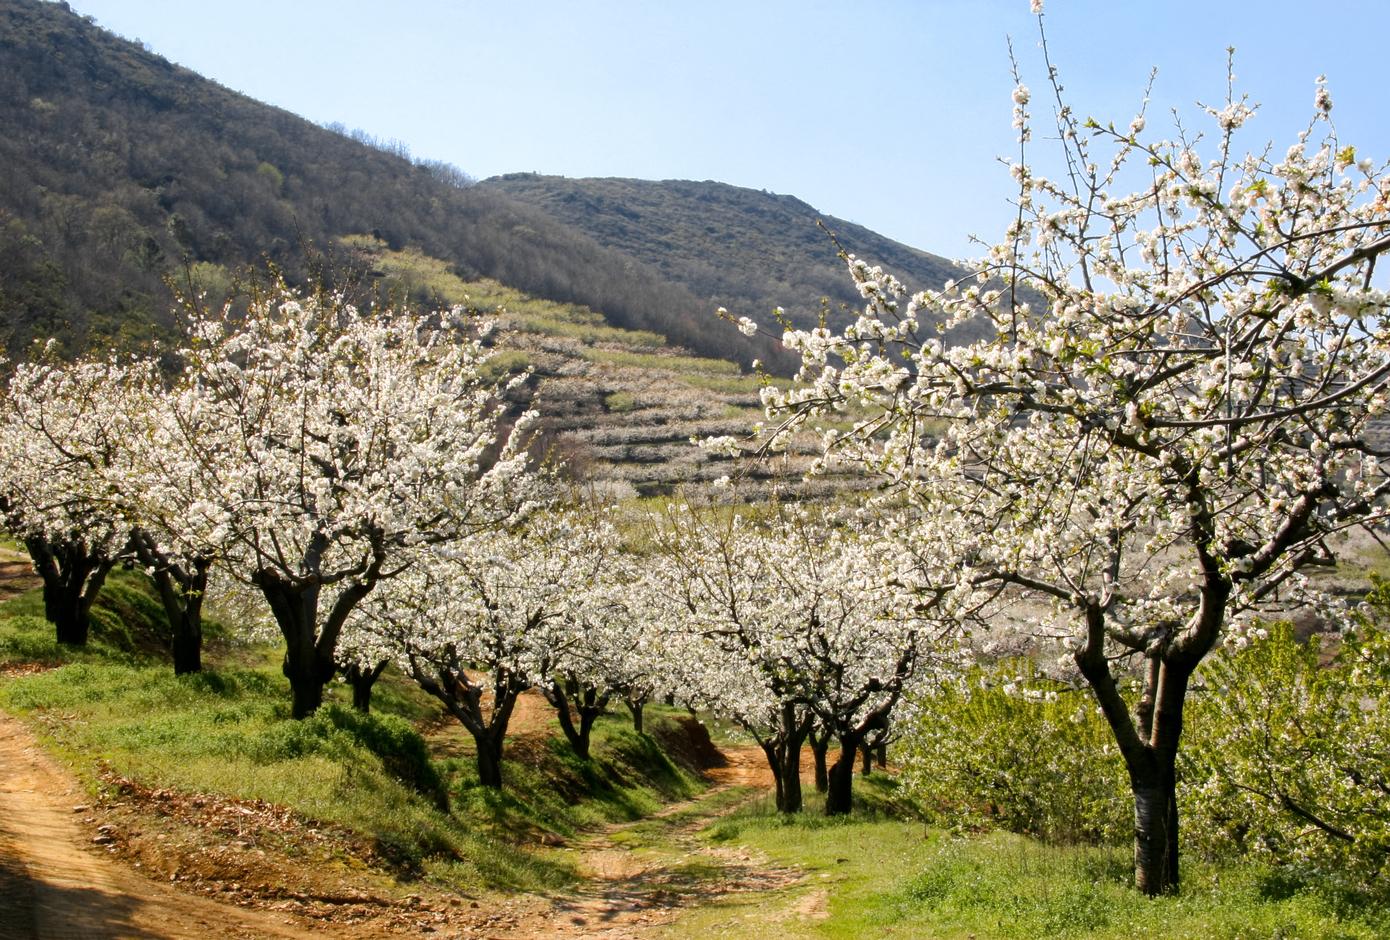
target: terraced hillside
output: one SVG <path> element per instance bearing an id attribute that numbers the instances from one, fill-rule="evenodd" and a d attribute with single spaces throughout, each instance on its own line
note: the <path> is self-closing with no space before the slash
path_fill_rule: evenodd
<path id="1" fill-rule="evenodd" d="M 581 476 L 621 497 L 662 495 L 677 489 L 702 490 L 721 477 L 738 476 L 740 496 L 755 499 L 775 484 L 806 494 L 835 488 L 832 478 L 806 483 L 799 479 L 810 463 L 811 441 L 772 461 L 735 463 L 692 446 L 692 436 L 745 435 L 763 416 L 758 397 L 761 379 L 730 360 L 695 356 L 656 333 L 610 327 L 601 314 L 583 306 L 542 300 L 490 280 L 465 280 L 452 273 L 448 264 L 413 249 L 394 250 L 367 235 L 344 239 L 394 290 L 432 306 L 464 305 L 495 317 L 504 334 L 494 363 L 500 371 L 517 372 L 530 368 L 536 378 L 530 385 L 538 399 L 549 444 Z M 710 315 L 709 329 L 738 332 Z"/>

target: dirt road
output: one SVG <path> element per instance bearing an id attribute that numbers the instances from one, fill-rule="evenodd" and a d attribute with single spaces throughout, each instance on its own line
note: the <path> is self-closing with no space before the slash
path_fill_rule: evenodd
<path id="1" fill-rule="evenodd" d="M 771 784 L 761 751 L 751 747 L 725 749 L 726 764 L 710 773 L 715 786 L 694 799 L 669 806 L 655 816 L 598 830 L 567 848 L 586 880 L 577 890 L 549 896 L 497 895 L 467 903 L 422 888 L 427 900 L 396 904 L 363 915 L 362 911 L 306 917 L 275 909 L 242 907 L 184 891 L 131 868 L 128 861 L 114 856 L 98 812 L 72 775 L 45 754 L 25 725 L 0 711 L 0 940 L 143 938 L 173 940 L 334 937 L 361 940 L 389 935 L 512 938 L 640 938 L 677 918 L 682 910 L 739 894 L 776 891 L 800 881 L 801 873 L 776 867 L 742 849 L 709 845 L 697 837 L 698 830 Z M 544 714 L 538 703 L 533 704 L 537 724 Z"/>
<path id="2" fill-rule="evenodd" d="M 314 935 L 282 917 L 259 911 L 251 911 L 184 894 L 143 877 L 106 856 L 105 851 L 81 825 L 87 797 L 72 778 L 43 753 L 25 726 L 0 712 L 0 937 L 10 940 L 103 940 L 110 938 L 155 938 L 159 940 L 204 940 L 209 937 L 236 938 L 302 938 Z"/>

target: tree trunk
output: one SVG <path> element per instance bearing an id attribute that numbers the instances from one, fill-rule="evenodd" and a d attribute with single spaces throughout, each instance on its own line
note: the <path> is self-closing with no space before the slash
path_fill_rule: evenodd
<path id="1" fill-rule="evenodd" d="M 211 559 L 198 558 L 187 564 L 175 564 L 159 551 L 153 540 L 142 531 L 132 534 L 132 543 L 141 564 L 153 569 L 153 576 L 170 628 L 170 645 L 175 675 L 201 672 L 202 621 L 201 610 L 206 591 Z"/>
<path id="2" fill-rule="evenodd" d="M 1141 695 L 1131 716 L 1103 654 L 1102 612 L 1094 605 L 1086 610 L 1091 631 L 1088 643 L 1076 656 L 1076 661 L 1095 694 L 1125 761 L 1134 803 L 1135 833 L 1134 837 L 1135 887 L 1148 896 L 1177 893 L 1179 886 L 1179 822 L 1176 795 L 1176 761 L 1182 729 L 1185 698 L 1190 675 L 1206 648 L 1178 657 L 1157 649 L 1150 653 Z"/>
<path id="3" fill-rule="evenodd" d="M 1137 889 L 1149 896 L 1176 893 L 1179 887 L 1178 812 L 1173 774 L 1160 771 L 1145 780 L 1132 782 L 1135 810 L 1135 881 Z"/>
<path id="4" fill-rule="evenodd" d="M 176 676 L 201 671 L 201 654 L 202 634 L 201 607 L 207 580 L 207 567 L 203 566 L 191 573 L 176 571 L 169 568 L 156 568 L 154 578 L 170 628 L 170 646 Z"/>
<path id="5" fill-rule="evenodd" d="M 344 677 L 352 688 L 354 709 L 369 714 L 372 691 L 375 683 L 383 673 L 389 662 L 388 660 L 382 660 L 372 666 L 364 668 L 359 662 L 353 662 L 343 669 Z"/>
<path id="6" fill-rule="evenodd" d="M 852 809 L 852 791 L 855 759 L 860 743 L 856 737 L 840 738 L 840 753 L 836 761 L 829 769 L 825 811 L 827 815 L 848 815 Z"/>
<path id="7" fill-rule="evenodd" d="M 90 629 L 90 620 L 89 613 L 79 596 L 74 595 L 65 585 L 44 584 L 45 617 L 54 625 L 57 643 L 77 647 L 84 647 L 88 641 Z"/>
<path id="8" fill-rule="evenodd" d="M 780 710 L 778 725 L 773 734 L 763 738 L 762 733 L 751 727 L 749 729 L 759 736 L 759 742 L 765 754 L 776 785 L 776 806 L 778 811 L 784 813 L 797 813 L 803 809 L 803 798 L 800 775 L 800 758 L 802 746 L 809 731 L 811 720 L 809 715 L 799 716 L 794 703 L 783 703 Z"/>
<path id="9" fill-rule="evenodd" d="M 645 699 L 627 699 L 626 704 L 632 716 L 632 723 L 634 732 L 640 735 L 644 733 L 644 713 Z"/>
<path id="10" fill-rule="evenodd" d="M 553 679 L 545 688 L 546 699 L 556 708 L 561 728 L 575 753 L 583 760 L 590 759 L 590 744 L 592 727 L 597 718 L 606 708 L 609 696 L 590 686 L 586 686 L 573 679 Z M 578 719 L 577 726 L 571 713 L 572 708 Z"/>
<path id="11" fill-rule="evenodd" d="M 503 746 L 504 736 L 489 734 L 474 734 L 477 752 L 476 763 L 480 785 L 499 791 L 503 786 L 502 772 Z"/>
<path id="12" fill-rule="evenodd" d="M 304 719 L 321 707 L 325 687 L 337 674 L 336 645 L 341 627 L 353 605 L 371 590 L 372 583 L 357 583 L 343 590 L 335 601 L 332 613 L 321 627 L 318 622 L 319 587 L 312 585 L 298 585 L 283 580 L 273 572 L 261 571 L 255 579 L 269 605 L 286 643 L 282 671 L 291 685 L 293 719 Z"/>
<path id="13" fill-rule="evenodd" d="M 383 542 L 373 541 L 371 558 L 365 569 L 351 581 L 340 582 L 331 607 L 321 623 L 319 619 L 320 582 L 311 578 L 289 578 L 273 568 L 263 568 L 253 573 L 252 580 L 265 596 L 286 643 L 282 671 L 291 684 L 293 717 L 298 720 L 309 716 L 322 704 L 324 687 L 337 673 L 336 650 L 338 639 L 352 611 L 375 587 L 386 559 L 386 548 Z M 327 534 L 315 533 L 306 549 L 300 569 L 315 573 L 329 544 Z"/>
<path id="14" fill-rule="evenodd" d="M 784 813 L 799 813 L 803 807 L 803 798 L 800 773 L 802 739 L 798 736 L 784 747 L 781 757 L 782 803 L 777 808 Z"/>
<path id="15" fill-rule="evenodd" d="M 826 732 L 821 735 L 811 734 L 809 740 L 814 762 L 814 784 L 817 792 L 824 793 L 828 790 L 828 770 L 827 759 L 830 740 L 830 734 Z"/>
<path id="16" fill-rule="evenodd" d="M 408 651 L 410 673 L 426 692 L 441 701 L 449 711 L 472 735 L 476 746 L 476 765 L 481 786 L 501 790 L 503 751 L 508 724 L 518 696 L 530 684 L 524 678 L 503 667 L 495 666 L 492 675 L 493 702 L 490 716 L 485 714 L 482 703 L 483 687 L 469 678 L 462 662 L 452 655 L 447 663 L 422 661 Z"/>
<path id="17" fill-rule="evenodd" d="M 873 748 L 867 745 L 861 748 L 861 776 L 866 777 L 872 776 L 873 768 Z"/>
<path id="18" fill-rule="evenodd" d="M 875 758 L 878 768 L 883 769 L 887 769 L 887 744 L 884 742 L 879 742 L 875 749 Z"/>
<path id="19" fill-rule="evenodd" d="M 780 812 L 784 812 L 785 800 L 785 795 L 783 771 L 783 765 L 773 740 L 760 742 L 771 771 L 774 782 L 774 797 L 776 809 Z"/>
<path id="20" fill-rule="evenodd" d="M 175 675 L 182 675 L 200 672 L 202 668 L 201 659 L 202 631 L 200 618 L 190 617 L 186 615 L 173 624 L 171 650 Z"/>
<path id="21" fill-rule="evenodd" d="M 1157 671 L 1147 747 L 1132 760 L 1127 760 L 1135 808 L 1135 885 L 1148 896 L 1177 893 L 1179 889 L 1179 814 L 1176 796 L 1176 761 L 1182 726 L 1189 671 L 1164 662 Z"/>
<path id="22" fill-rule="evenodd" d="M 25 538 L 26 546 L 42 579 L 45 616 L 55 627 L 55 639 L 61 644 L 78 647 L 86 646 L 90 631 L 90 609 L 116 559 L 101 552 L 89 551 L 81 541 L 55 542 L 39 537 Z"/>

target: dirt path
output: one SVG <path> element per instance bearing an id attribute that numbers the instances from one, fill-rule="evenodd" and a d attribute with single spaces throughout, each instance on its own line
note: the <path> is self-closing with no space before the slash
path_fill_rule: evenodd
<path id="1" fill-rule="evenodd" d="M 136 874 L 109 857 L 78 824 L 87 798 L 71 777 L 44 755 L 30 733 L 16 720 L 0 712 L 0 936 L 10 940 L 106 940 L 110 938 L 151 938 L 157 940 L 204 940 L 209 937 L 236 938 L 302 938 L 315 935 L 282 916 L 247 910 L 180 893 Z"/>
<path id="2" fill-rule="evenodd" d="M 758 747 L 724 748 L 726 764 L 709 772 L 716 785 L 696 798 L 667 806 L 658 813 L 633 822 L 610 825 L 573 845 L 579 868 L 587 880 L 580 890 L 538 903 L 516 907 L 491 925 L 487 936 L 499 938 L 603 938 L 607 940 L 641 940 L 656 927 L 674 922 L 683 910 L 711 903 L 736 894 L 773 891 L 802 881 L 803 872 L 775 866 L 746 848 L 708 845 L 697 834 L 713 821 L 766 794 L 761 791 L 771 780 L 764 756 Z M 755 788 L 757 792 L 742 793 L 740 788 Z"/>
<path id="3" fill-rule="evenodd" d="M 74 778 L 45 755 L 25 725 L 0 711 L 0 938 L 7 940 L 103 940 L 121 938 L 176 940 L 336 937 L 368 937 L 403 931 L 416 936 L 435 935 L 501 938 L 597 938 L 635 940 L 676 919 L 681 911 L 739 893 L 773 891 L 799 882 L 801 872 L 773 866 L 743 848 L 708 845 L 697 836 L 704 825 L 760 796 L 769 775 L 761 751 L 754 747 L 725 749 L 726 764 L 710 773 L 716 784 L 697 798 L 670 805 L 651 817 L 605 827 L 568 847 L 587 880 L 577 891 L 551 896 L 493 897 L 480 906 L 446 907 L 444 917 L 412 917 L 430 910 L 395 912 L 415 926 L 375 924 L 315 923 L 279 911 L 243 908 L 185 892 L 136 872 L 114 856 L 101 827 L 92 835 L 93 810 Z"/>
<path id="4" fill-rule="evenodd" d="M 0 603 L 17 596 L 41 584 L 41 580 L 34 572 L 32 564 L 27 557 L 0 547 Z"/>

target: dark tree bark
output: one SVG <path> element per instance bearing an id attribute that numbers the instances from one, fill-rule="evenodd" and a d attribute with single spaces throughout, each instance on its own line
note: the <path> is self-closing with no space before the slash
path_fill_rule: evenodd
<path id="1" fill-rule="evenodd" d="M 833 735 L 839 744 L 840 752 L 834 765 L 828 769 L 826 815 L 843 815 L 852 812 L 853 800 L 852 792 L 856 757 L 863 750 L 865 757 L 865 773 L 868 774 L 870 742 L 887 733 L 889 716 L 897 700 L 896 693 L 873 710 L 863 715 L 857 723 L 853 723 L 843 715 L 824 714 L 819 717 L 834 729 Z M 866 694 L 871 694 L 879 690 L 870 688 Z"/>
<path id="2" fill-rule="evenodd" d="M 644 734 L 644 709 L 646 702 L 646 698 L 626 698 L 625 703 L 631 714 L 634 733 L 640 734 Z"/>
<path id="3" fill-rule="evenodd" d="M 57 642 L 74 647 L 85 647 L 90 634 L 90 610 L 119 554 L 91 548 L 79 538 L 54 542 L 38 536 L 25 538 L 25 545 L 43 582 L 45 617 L 54 625 Z"/>
<path id="4" fill-rule="evenodd" d="M 814 784 L 817 791 L 824 794 L 828 789 L 828 766 L 827 759 L 829 747 L 832 737 L 831 733 L 827 730 L 822 729 L 818 726 L 808 736 L 808 741 L 812 752 L 814 764 Z"/>
<path id="5" fill-rule="evenodd" d="M 476 765 L 480 785 L 499 791 L 503 785 L 502 770 L 504 735 L 481 735 L 474 733 L 477 750 Z"/>
<path id="6" fill-rule="evenodd" d="M 758 729 L 748 728 L 756 734 L 767 759 L 774 779 L 776 807 L 780 813 L 799 813 L 804 805 L 800 773 L 800 760 L 802 747 L 810 728 L 812 719 L 808 710 L 799 711 L 796 703 L 784 702 L 781 706 L 777 728 L 772 735 L 759 735 Z"/>
<path id="7" fill-rule="evenodd" d="M 175 674 L 180 675 L 201 671 L 202 625 L 201 612 L 212 562 L 211 557 L 198 557 L 186 562 L 176 563 L 159 551 L 157 545 L 146 533 L 138 531 L 132 535 L 132 544 L 141 563 L 150 569 L 170 627 L 170 644 Z"/>
<path id="8" fill-rule="evenodd" d="M 886 725 L 870 737 L 866 737 L 861 746 L 862 757 L 861 768 L 861 776 L 868 777 L 872 774 L 875 765 L 881 769 L 886 768 L 886 754 L 887 746 L 886 739 L 889 735 L 890 730 Z"/>
<path id="9" fill-rule="evenodd" d="M 829 769 L 825 811 L 828 816 L 849 814 L 852 810 L 853 802 L 852 794 L 855 758 L 859 748 L 860 736 L 852 735 L 839 737 L 840 753 L 834 764 Z"/>
<path id="10" fill-rule="evenodd" d="M 319 600 L 323 581 L 317 576 L 291 579 L 272 569 L 261 569 L 252 577 L 265 597 L 287 645 L 281 670 L 291 685 L 293 719 L 302 719 L 314 713 L 322 705 L 324 688 L 337 672 L 336 645 L 346 620 L 357 604 L 371 592 L 380 576 L 385 557 L 385 547 L 378 544 L 358 575 L 340 591 L 329 613 L 319 623 Z M 303 567 L 309 571 L 317 570 L 322 553 L 327 547 L 327 538 L 319 535 L 307 550 Z"/>
<path id="11" fill-rule="evenodd" d="M 484 687 L 468 677 L 463 664 L 457 660 L 446 663 L 428 662 L 410 656 L 411 674 L 426 692 L 439 700 L 473 737 L 476 748 L 476 764 L 480 785 L 500 791 L 503 784 L 503 757 L 506 732 L 517 698 L 529 685 L 525 678 L 504 668 L 493 670 L 491 684 L 492 702 L 489 711 L 483 708 Z"/>
<path id="12" fill-rule="evenodd" d="M 1125 761 L 1134 802 L 1135 836 L 1135 886 L 1149 897 L 1178 892 L 1180 886 L 1179 819 L 1176 797 L 1176 760 L 1182 731 L 1184 704 L 1191 674 L 1206 649 L 1194 658 L 1192 646 L 1164 645 L 1149 652 L 1143 692 L 1132 717 L 1120 694 L 1108 660 L 1097 652 L 1099 645 L 1088 642 L 1076 655 L 1077 663 L 1094 692 Z M 1206 597 L 1195 619 L 1220 617 L 1225 597 Z M 1092 638 L 1102 638 L 1103 612 L 1094 605 L 1087 611 Z"/>
<path id="13" fill-rule="evenodd" d="M 375 684 L 389 664 L 389 660 L 382 660 L 371 666 L 364 666 L 358 662 L 353 662 L 342 670 L 344 677 L 352 689 L 354 709 L 369 714 L 372 692 Z"/>
<path id="14" fill-rule="evenodd" d="M 543 685 L 543 693 L 550 704 L 556 708 L 561 728 L 576 755 L 586 761 L 590 756 L 590 737 L 594 722 L 606 709 L 610 695 L 571 677 L 563 678 L 555 677 Z"/>

